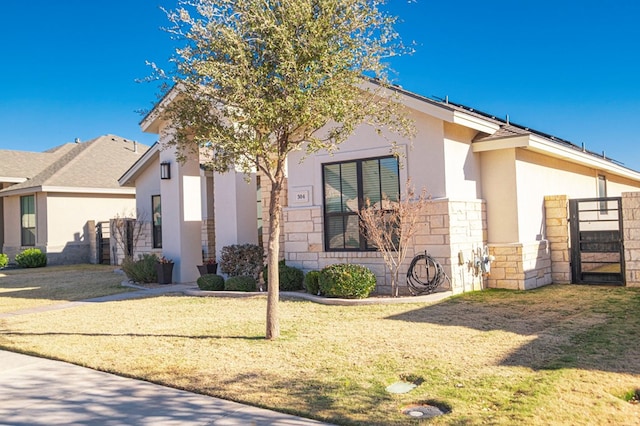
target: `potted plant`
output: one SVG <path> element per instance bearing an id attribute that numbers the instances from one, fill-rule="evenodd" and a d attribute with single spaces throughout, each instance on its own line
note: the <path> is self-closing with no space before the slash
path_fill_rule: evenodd
<path id="1" fill-rule="evenodd" d="M 174 264 L 173 260 L 167 258 L 162 256 L 156 264 L 157 278 L 159 284 L 172 284 L 172 273 Z"/>
<path id="2" fill-rule="evenodd" d="M 212 258 L 208 260 L 202 265 L 197 265 L 197 267 L 201 276 L 209 274 L 216 274 L 218 265 L 214 258 Z"/>

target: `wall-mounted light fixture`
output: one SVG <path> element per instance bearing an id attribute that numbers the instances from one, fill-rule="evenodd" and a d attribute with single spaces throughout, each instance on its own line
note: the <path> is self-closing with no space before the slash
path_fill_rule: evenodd
<path id="1" fill-rule="evenodd" d="M 163 179 L 170 179 L 171 175 L 170 162 L 165 161 L 160 163 L 160 178 Z"/>

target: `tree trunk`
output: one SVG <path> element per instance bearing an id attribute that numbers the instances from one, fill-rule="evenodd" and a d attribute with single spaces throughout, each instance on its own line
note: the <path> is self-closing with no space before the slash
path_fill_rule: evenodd
<path id="1" fill-rule="evenodd" d="M 280 335 L 279 314 L 278 310 L 279 294 L 279 267 L 278 263 L 279 259 L 280 237 L 280 222 L 282 207 L 280 197 L 282 189 L 284 177 L 282 172 L 278 171 L 272 184 L 270 194 L 269 217 L 269 235 L 267 256 L 268 276 L 267 319 L 266 317 L 266 339 L 277 339 Z"/>

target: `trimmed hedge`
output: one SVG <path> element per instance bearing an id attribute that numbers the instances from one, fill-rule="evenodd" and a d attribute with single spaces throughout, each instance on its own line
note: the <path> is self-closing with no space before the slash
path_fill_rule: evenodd
<path id="1" fill-rule="evenodd" d="M 197 279 L 197 283 L 198 287 L 202 290 L 209 291 L 221 291 L 225 289 L 225 281 L 223 277 L 219 275 L 215 274 L 206 274 L 201 276 Z"/>
<path id="2" fill-rule="evenodd" d="M 300 269 L 286 265 L 285 260 L 281 260 L 278 262 L 279 288 L 282 291 L 295 291 L 303 289 L 304 273 Z M 265 284 L 265 288 L 268 288 L 268 268 L 265 266 L 262 273 Z"/>
<path id="3" fill-rule="evenodd" d="M 363 266 L 354 264 L 336 264 L 325 267 L 320 273 L 319 278 L 319 285 L 321 293 L 328 297 L 353 298 L 367 298 L 376 285 L 376 279 L 374 274 L 367 268 Z"/>
<path id="4" fill-rule="evenodd" d="M 35 248 L 31 248 L 25 250 L 17 255 L 15 259 L 17 264 L 21 267 L 26 268 L 34 268 L 43 267 L 47 265 L 47 259 L 46 254 L 42 253 L 40 249 Z"/>
<path id="5" fill-rule="evenodd" d="M 126 275 L 131 281 L 139 283 L 155 283 L 158 281 L 156 265 L 159 259 L 155 254 L 144 254 L 136 261 L 129 257 L 125 257 L 122 264 L 122 269 Z"/>
<path id="6" fill-rule="evenodd" d="M 0 268 L 3 268 L 7 266 L 8 264 L 9 257 L 5 254 L 0 253 Z"/>
<path id="7" fill-rule="evenodd" d="M 224 289 L 228 291 L 237 291 L 252 292 L 256 291 L 257 286 L 256 279 L 251 276 L 237 276 L 228 278 L 224 284 Z"/>
<path id="8" fill-rule="evenodd" d="M 304 283 L 306 292 L 314 295 L 318 295 L 320 291 L 319 282 L 320 271 L 312 270 L 307 273 L 304 278 Z"/>

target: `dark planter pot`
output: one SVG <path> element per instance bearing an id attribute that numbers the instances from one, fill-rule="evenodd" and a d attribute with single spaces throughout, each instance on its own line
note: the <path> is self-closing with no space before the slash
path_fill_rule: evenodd
<path id="1" fill-rule="evenodd" d="M 172 284 L 172 273 L 174 265 L 173 263 L 157 263 L 156 266 L 158 284 Z"/>
<path id="2" fill-rule="evenodd" d="M 217 263 L 212 263 L 214 264 L 197 265 L 197 267 L 201 276 L 203 275 L 210 274 L 216 274 L 218 265 Z"/>

